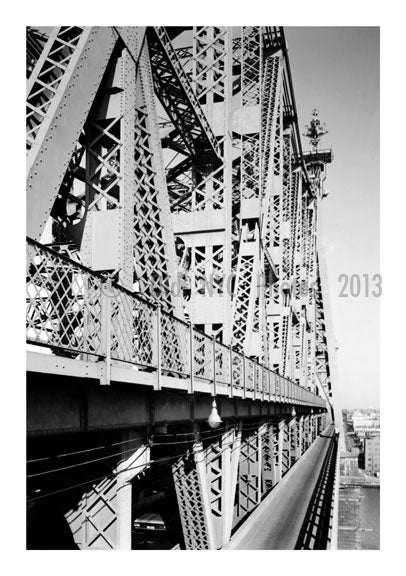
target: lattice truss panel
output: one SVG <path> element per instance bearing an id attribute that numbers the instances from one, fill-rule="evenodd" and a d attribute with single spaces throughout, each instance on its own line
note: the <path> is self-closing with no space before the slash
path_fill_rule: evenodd
<path id="1" fill-rule="evenodd" d="M 281 89 L 282 67 L 282 59 L 281 55 L 274 55 L 265 59 L 262 88 L 261 119 L 262 141 L 263 171 L 263 186 L 262 195 L 270 196 L 272 193 L 272 180 L 278 159 L 277 144 L 276 135 L 277 131 L 278 113 L 280 116 L 280 101 Z M 268 205 L 266 201 L 264 204 L 265 210 Z M 266 210 L 265 215 L 269 218 Z M 267 228 L 268 224 L 264 227 Z"/>
<path id="2" fill-rule="evenodd" d="M 242 439 L 238 474 L 237 497 L 235 512 L 235 521 L 239 521 L 250 512 L 259 504 L 261 497 L 261 451 L 262 453 L 261 442 L 262 436 L 259 432 Z"/>
<path id="3" fill-rule="evenodd" d="M 275 462 L 274 441 L 274 435 L 275 433 L 273 424 L 268 424 L 265 429 L 264 433 L 262 436 L 262 496 L 268 493 L 275 484 L 276 478 L 275 471 L 276 473 L 275 466 L 278 464 Z"/>
<path id="4" fill-rule="evenodd" d="M 30 78 L 27 99 L 27 143 L 27 150 L 31 149 L 45 119 L 50 113 L 50 108 L 61 87 L 61 83 L 66 80 L 81 48 L 82 43 L 86 36 L 86 30 L 82 27 L 63 26 L 51 34 Z"/>
<path id="5" fill-rule="evenodd" d="M 282 475 L 286 473 L 290 467 L 291 460 L 290 459 L 290 452 L 291 448 L 290 439 L 291 433 L 290 426 L 285 423 L 282 436 L 283 437 L 282 462 L 281 464 L 282 468 Z"/>
<path id="6" fill-rule="evenodd" d="M 262 36 L 261 27 L 242 27 L 240 31 L 241 37 L 234 44 L 234 60 L 237 64 L 236 68 L 240 71 L 239 81 L 234 83 L 235 89 L 240 88 L 241 108 L 241 137 L 234 140 L 239 160 L 239 169 L 235 170 L 233 188 L 240 193 L 234 201 L 235 211 L 240 210 L 239 221 L 235 220 L 235 228 L 239 233 L 239 239 L 235 244 L 235 284 L 233 296 L 233 344 L 240 350 L 246 350 L 260 360 L 267 356 L 267 347 L 264 294 L 265 288 L 258 280 L 248 288 L 249 280 L 247 276 L 263 273 L 263 259 L 258 244 L 252 245 L 253 250 L 247 252 L 246 242 L 258 241 L 260 213 L 256 214 L 257 222 L 254 228 L 247 229 L 243 221 L 244 213 L 243 203 L 247 201 L 260 200 L 263 177 L 263 159 L 261 122 L 262 84 L 263 86 L 262 69 L 263 63 Z M 252 112 L 259 120 L 258 125 L 246 120 Z M 254 335 L 260 336 L 251 344 Z"/>
<path id="7" fill-rule="evenodd" d="M 194 72 L 193 79 L 194 87 L 198 100 L 202 104 L 212 105 L 215 99 L 222 100 L 226 97 L 228 77 L 226 66 L 227 37 L 228 33 L 227 29 L 223 27 L 194 27 L 194 33 L 193 54 Z M 210 109 L 206 113 L 210 117 Z"/>
<path id="8" fill-rule="evenodd" d="M 266 222 L 264 242 L 274 262 L 276 271 L 276 280 L 267 291 L 267 310 L 270 357 L 270 363 L 275 372 L 282 373 L 284 364 L 281 341 L 282 329 L 282 285 L 281 281 L 282 259 L 282 204 L 283 200 L 282 187 L 282 173 L 283 141 L 282 132 L 283 120 L 282 116 L 283 108 L 281 100 L 281 91 L 278 92 L 275 104 L 276 109 L 275 114 L 274 148 L 272 156 L 272 171 L 269 207 L 269 216 Z"/>
<path id="9" fill-rule="evenodd" d="M 277 112 L 276 110 L 274 141 L 274 150 L 272 156 L 272 174 L 270 194 L 270 211 L 265 230 L 265 242 L 274 261 L 279 264 L 280 257 L 281 235 L 282 209 L 282 168 L 283 138 L 281 137 L 282 115 L 282 106 L 280 99 L 276 102 Z"/>
<path id="10" fill-rule="evenodd" d="M 205 35 L 214 33 L 215 37 L 205 50 L 198 45 L 196 54 L 194 48 L 175 49 L 163 27 L 156 27 L 154 32 L 150 32 L 152 65 L 154 72 L 154 80 L 159 97 L 168 117 L 161 122 L 163 144 L 166 149 L 173 151 L 168 156 L 166 167 L 167 183 L 171 201 L 171 209 L 175 212 L 203 210 L 207 207 L 221 208 L 223 201 L 223 181 L 221 169 L 217 170 L 221 162 L 222 152 L 222 142 L 215 138 L 210 127 L 207 111 L 202 109 L 207 101 L 206 95 L 195 90 L 194 71 L 196 63 L 205 70 L 206 61 L 212 49 L 216 48 L 217 72 L 224 66 L 224 58 L 226 54 L 225 38 L 225 29 L 209 28 L 195 28 L 194 35 L 201 44 Z M 207 88 L 211 90 L 211 81 L 218 86 L 209 71 L 207 79 L 203 70 L 198 72 L 201 87 L 207 81 Z M 223 73 L 222 82 L 226 79 Z"/>
<path id="11" fill-rule="evenodd" d="M 260 158 L 260 133 L 249 135 L 242 135 L 241 154 L 242 159 L 241 164 L 241 195 L 243 199 L 259 198 L 262 179 L 261 169 L 262 169 Z"/>
<path id="12" fill-rule="evenodd" d="M 275 425 L 273 432 L 272 440 L 273 450 L 273 457 L 275 476 L 275 482 L 280 481 L 281 471 L 281 453 L 282 449 L 281 444 L 282 444 L 281 439 L 281 435 L 279 429 L 279 425 Z"/>
<path id="13" fill-rule="evenodd" d="M 222 294 L 224 290 L 224 279 L 223 263 L 224 255 L 224 245 L 220 245 L 191 247 L 187 248 L 187 259 L 190 264 L 190 274 L 192 286 L 195 292 L 202 295 L 206 294 L 211 295 L 217 293 Z"/>
<path id="14" fill-rule="evenodd" d="M 62 183 L 69 165 L 76 162 L 77 144 L 83 145 L 81 133 L 94 100 L 114 47 L 117 43 L 117 34 L 111 27 L 57 27 L 52 32 L 37 63 L 27 83 L 27 233 L 31 237 L 39 241 L 46 226 L 51 211 L 57 198 L 61 200 L 60 205 L 65 201 L 61 188 Z"/>
<path id="15" fill-rule="evenodd" d="M 290 467 L 294 464 L 297 458 L 298 435 L 298 425 L 296 421 L 294 421 L 289 424 L 290 444 Z"/>
<path id="16" fill-rule="evenodd" d="M 77 354 L 81 352 L 94 355 L 102 354 L 101 317 L 101 284 L 87 274 L 81 267 L 56 255 L 54 251 L 41 250 L 35 245 L 27 244 L 27 274 L 31 280 L 27 284 L 26 300 L 27 338 L 31 341 L 55 348 L 62 348 Z"/>
<path id="17" fill-rule="evenodd" d="M 324 392 L 327 397 L 332 397 L 332 393 L 330 373 L 329 362 L 327 339 L 324 313 L 322 289 L 319 271 L 319 264 L 317 260 L 317 280 L 315 292 L 315 306 L 316 310 L 315 333 L 315 352 L 316 364 L 315 369 L 318 380 L 323 388 Z"/>
<path id="18" fill-rule="evenodd" d="M 124 532 L 127 542 L 131 539 L 130 531 L 131 527 L 127 526 L 125 531 L 120 526 L 120 509 L 123 504 L 119 502 L 124 490 L 127 490 L 128 500 L 124 501 L 126 506 L 131 506 L 131 491 L 130 480 L 142 472 L 144 468 L 143 464 L 148 460 L 149 449 L 143 448 L 136 451 L 113 471 L 116 475 L 107 477 L 91 487 L 88 491 L 84 493 L 75 509 L 70 510 L 65 516 L 76 544 L 82 549 L 120 549 L 123 543 L 119 541 Z"/>
<path id="19" fill-rule="evenodd" d="M 292 156 L 291 135 L 288 133 L 283 136 L 284 141 L 283 152 L 282 207 L 282 220 L 283 224 L 282 247 L 283 251 L 282 258 L 282 280 L 289 281 L 291 276 L 292 254 L 293 210 L 294 212 L 294 193 L 292 183 Z"/>
<path id="20" fill-rule="evenodd" d="M 307 312 L 307 317 L 309 324 L 309 328 L 307 332 L 307 376 L 306 374 L 307 387 L 314 392 L 316 388 L 315 352 L 316 340 L 315 332 L 316 312 L 315 289 L 316 285 L 315 270 L 316 248 L 316 233 L 317 221 L 316 198 L 309 203 L 307 211 L 306 246 L 305 252 L 306 274 L 308 291 Z"/>
<path id="21" fill-rule="evenodd" d="M 237 292 L 234 297 L 233 328 L 233 346 L 242 353 L 245 349 L 245 345 L 248 319 L 248 314 L 250 305 L 251 291 L 254 273 L 254 255 L 246 255 L 239 258 Z"/>
<path id="22" fill-rule="evenodd" d="M 293 304 L 296 314 L 296 323 L 293 328 L 294 365 L 293 370 L 294 378 L 295 382 L 306 387 L 307 359 L 306 334 L 306 315 L 308 300 L 308 294 L 307 275 L 305 256 L 305 247 L 307 231 L 306 225 L 307 211 L 307 205 L 306 198 L 303 198 L 302 176 L 300 171 L 297 170 L 292 174 L 294 195 L 296 199 L 295 206 L 293 237 L 293 259 L 291 271 L 293 278 L 292 294 Z"/>
<path id="23" fill-rule="evenodd" d="M 135 300 L 131 295 L 117 290 L 111 305 L 111 359 L 134 363 L 146 367 L 156 366 L 156 352 L 153 342 L 153 335 L 156 334 L 156 320 L 151 313 L 151 307 L 145 303 L 139 300 Z M 176 355 L 176 351 L 172 352 Z"/>
<path id="24" fill-rule="evenodd" d="M 203 491 L 205 488 L 202 484 L 201 478 L 196 468 L 196 464 L 192 456 L 188 459 L 183 458 L 174 464 L 172 468 L 179 509 L 186 549 L 189 550 L 199 550 L 210 549 L 210 542 L 207 521 L 207 514 L 203 499 Z"/>
<path id="25" fill-rule="evenodd" d="M 260 85 L 262 66 L 262 52 L 261 27 L 253 26 L 242 26 L 241 51 L 241 80 L 242 106 L 254 106 L 260 104 L 261 83 Z"/>
<path id="26" fill-rule="evenodd" d="M 135 143 L 136 171 L 135 177 L 138 185 L 136 191 L 135 211 L 137 216 L 135 230 L 136 241 L 135 248 L 135 258 L 137 274 L 142 290 L 150 296 L 159 300 L 167 311 L 171 311 L 173 307 L 170 282 L 176 282 L 176 265 L 173 235 L 171 230 L 170 209 L 164 173 L 164 169 L 160 144 L 157 118 L 153 95 L 152 74 L 148 56 L 147 46 L 145 46 L 140 58 L 140 69 L 141 83 L 138 101 Z"/>
<path id="27" fill-rule="evenodd" d="M 226 506 L 225 499 L 225 483 L 226 479 L 225 472 L 225 464 L 224 460 L 228 455 L 226 456 L 221 440 L 211 445 L 209 449 L 207 449 L 205 454 L 206 458 L 206 471 L 209 489 L 210 508 L 213 516 L 216 531 L 221 533 L 222 527 L 222 517 Z"/>
<path id="28" fill-rule="evenodd" d="M 208 333 L 219 333 L 225 341 L 230 342 L 231 323 L 229 319 L 231 295 L 224 290 L 224 280 L 230 276 L 231 268 L 231 172 L 230 167 L 232 128 L 231 103 L 231 29 L 224 27 L 193 27 L 192 49 L 178 49 L 177 54 L 182 57 L 194 88 L 198 104 L 209 124 L 215 129 L 218 155 L 216 162 L 204 154 L 197 154 L 189 164 L 183 159 L 177 164 L 178 168 L 172 164 L 167 173 L 171 196 L 172 186 L 182 184 L 183 190 L 171 204 L 172 212 L 190 212 L 190 221 L 195 222 L 196 213 L 202 213 L 208 224 L 204 232 L 194 231 L 192 240 L 181 257 L 191 293 L 188 308 L 193 311 L 192 320 L 195 324 L 202 324 L 200 317 L 205 313 L 200 303 L 202 297 L 209 297 L 213 294 L 221 296 L 216 305 L 224 308 L 219 311 L 219 317 L 227 319 L 224 326 L 215 328 L 213 324 L 204 324 L 203 328 Z M 222 231 L 216 232 L 216 240 L 210 237 L 213 217 L 222 224 L 216 226 Z M 199 298 L 199 306 L 195 306 L 194 301 L 195 297 Z M 214 115 L 221 120 L 214 121 Z M 184 216 L 182 222 L 187 222 Z"/>
<path id="29" fill-rule="evenodd" d="M 82 133 L 73 147 L 57 193 L 53 197 L 54 238 L 58 241 L 68 238 L 81 248 L 83 260 L 89 265 L 93 265 L 96 224 L 107 222 L 99 217 L 98 213 L 116 211 L 115 219 L 109 218 L 117 236 L 110 239 L 117 246 L 118 256 L 109 268 L 120 268 L 120 281 L 132 290 L 134 279 L 143 293 L 159 300 L 167 311 L 175 309 L 169 283 L 176 280 L 174 240 L 171 230 L 169 203 L 165 182 L 148 48 L 145 42 L 139 59 L 140 42 L 137 42 L 138 29 L 124 30 L 128 44 L 125 49 L 117 32 L 108 29 L 108 50 L 104 48 L 104 74 L 99 75 L 97 98 L 86 81 L 87 43 L 100 33 L 97 29 L 60 27 L 52 34 L 30 79 L 31 88 L 28 93 L 27 135 L 31 142 L 35 136 L 41 149 L 45 135 L 41 127 L 45 122 L 48 126 L 56 114 L 60 89 L 55 93 L 42 85 L 48 77 L 51 88 L 62 83 L 68 86 L 75 70 L 82 83 L 83 91 L 89 90 L 91 109 L 84 109 L 86 121 L 82 128 Z M 33 111 L 34 101 L 39 110 Z M 179 306 L 176 313 L 182 315 Z M 49 104 L 43 102 L 47 97 Z M 55 130 L 62 129 L 55 125 Z"/>
<path id="30" fill-rule="evenodd" d="M 142 43 L 142 32 L 138 29 L 121 29 L 125 37 L 125 45 L 117 32 L 105 28 L 104 73 L 99 76 L 97 95 L 90 91 L 85 73 L 86 67 L 78 64 L 93 60 L 91 55 L 87 56 L 88 44 L 101 34 L 97 29 L 62 28 L 54 30 L 30 79 L 33 88 L 40 84 L 45 73 L 58 54 L 65 59 L 57 68 L 65 85 L 71 86 L 74 70 L 81 81 L 83 91 L 89 88 L 90 108 L 84 107 L 85 121 L 81 127 L 79 137 L 71 152 L 66 149 L 67 167 L 63 174 L 58 192 L 52 201 L 52 236 L 54 242 L 64 242 L 80 249 L 80 259 L 91 268 L 113 271 L 119 270 L 116 276 L 124 287 L 140 291 L 151 299 L 158 300 L 166 311 L 182 316 L 178 298 L 172 296 L 171 289 L 176 280 L 175 250 L 158 127 L 151 68 L 147 45 Z M 113 358 L 128 361 L 136 361 L 145 366 L 151 365 L 155 352 L 151 348 L 151 321 L 140 306 L 134 309 L 133 300 L 122 295 L 112 303 L 112 331 L 111 352 Z M 71 313 L 80 305 L 79 297 L 73 302 L 59 298 L 58 305 L 64 308 L 59 314 L 58 328 L 46 337 L 43 329 L 38 330 L 39 319 L 34 320 L 40 340 L 57 346 L 59 338 L 64 347 L 76 349 L 83 337 L 89 338 L 86 331 L 100 330 L 94 318 L 100 313 L 101 300 L 99 296 L 92 311 L 87 305 L 84 319 Z M 161 328 L 163 368 L 183 372 L 185 365 L 183 335 L 168 316 L 162 316 Z M 32 114 L 29 107 L 27 128 L 29 138 L 44 139 L 42 128 L 32 131 Z M 53 102 L 43 110 L 47 113 L 41 122 L 49 124 L 58 111 Z M 91 294 L 91 286 L 77 287 L 73 278 L 71 286 L 66 286 L 66 291 Z M 112 244 L 114 255 L 106 255 L 106 242 Z M 53 175 L 56 166 L 50 165 L 46 174 Z M 32 87 L 29 91 L 29 104 L 35 96 Z M 86 346 L 81 351 L 93 352 L 92 347 Z M 65 273 L 65 284 L 70 280 Z M 50 297 L 47 301 L 48 308 L 52 301 Z M 42 151 L 42 141 L 37 144 Z"/>
<path id="31" fill-rule="evenodd" d="M 239 438 L 237 433 L 232 430 L 230 430 L 223 435 L 219 441 L 212 444 L 205 450 L 206 476 L 211 518 L 214 533 L 215 547 L 219 548 L 226 543 L 230 535 L 236 488 L 236 482 L 237 478 L 236 474 L 239 450 Z"/>

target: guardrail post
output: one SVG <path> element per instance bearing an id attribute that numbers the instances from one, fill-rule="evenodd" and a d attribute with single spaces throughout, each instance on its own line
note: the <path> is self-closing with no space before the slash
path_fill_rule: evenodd
<path id="1" fill-rule="evenodd" d="M 243 357 L 243 399 L 246 399 L 246 359 L 244 354 Z"/>
<path id="2" fill-rule="evenodd" d="M 191 321 L 189 324 L 189 334 L 190 356 L 190 384 L 189 393 L 192 394 L 194 393 L 194 340 L 193 325 Z"/>
<path id="3" fill-rule="evenodd" d="M 157 348 L 156 350 L 157 354 L 157 375 L 156 390 L 161 390 L 161 376 L 162 368 L 161 345 L 161 341 L 162 337 L 161 332 L 161 303 L 158 302 L 157 305 L 157 344 L 156 342 Z"/>
<path id="4" fill-rule="evenodd" d="M 230 365 L 230 396 L 232 399 L 234 395 L 233 392 L 233 361 L 232 363 L 233 357 L 232 355 L 233 351 L 231 345 L 229 350 L 230 354 L 230 359 L 229 357 Z"/>
<path id="5" fill-rule="evenodd" d="M 108 295 L 111 294 L 111 279 L 108 277 L 101 292 L 102 316 L 102 335 L 103 349 L 105 357 L 101 365 L 100 385 L 110 385 L 111 379 L 111 297 Z"/>
<path id="6" fill-rule="evenodd" d="M 215 398 L 217 390 L 216 389 L 216 340 L 215 336 L 212 336 L 213 348 L 213 394 L 212 394 Z"/>
<path id="7" fill-rule="evenodd" d="M 268 401 L 271 402 L 271 373 L 269 369 L 270 368 L 266 368 L 266 370 L 268 374 Z"/>

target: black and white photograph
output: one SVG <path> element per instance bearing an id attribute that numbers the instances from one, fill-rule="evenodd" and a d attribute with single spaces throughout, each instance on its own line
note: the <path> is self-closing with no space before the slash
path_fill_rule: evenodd
<path id="1" fill-rule="evenodd" d="M 248 6 L 227 22 L 227 11 L 178 13 L 175 4 L 160 14 L 158 1 L 149 15 L 137 18 L 136 9 L 99 16 L 76 10 L 50 17 L 30 9 L 14 26 L 21 53 L 18 82 L 26 65 L 26 194 L 19 205 L 23 218 L 14 260 L 19 274 L 25 269 L 25 334 L 18 334 L 22 354 L 9 357 L 20 421 L 5 428 L 18 466 L 18 512 L 4 515 L 18 521 L 14 539 L 35 574 L 46 575 L 56 561 L 64 574 L 121 570 L 173 574 L 198 569 L 245 572 L 262 560 L 269 568 L 295 570 L 320 570 L 322 556 L 286 554 L 290 552 L 322 550 L 340 554 L 322 557 L 335 573 L 377 572 L 388 537 L 381 535 L 381 514 L 391 483 L 392 452 L 382 444 L 383 500 L 381 496 L 381 394 L 397 379 L 391 365 L 403 340 L 386 319 L 397 321 L 394 299 L 401 300 L 399 276 L 393 293 L 387 264 L 400 266 L 399 253 L 381 251 L 381 236 L 400 235 L 402 207 L 395 208 L 400 191 L 386 179 L 387 131 L 389 106 L 401 108 L 401 96 L 390 104 L 385 98 L 394 73 L 383 65 L 389 52 L 387 26 L 367 15 L 351 19 L 283 18 L 269 6 L 250 14 Z M 383 417 L 399 424 L 405 403 L 382 398 Z M 22 172 L 22 134 L 16 131 L 17 149 L 11 161 Z M 241 551 L 236 555 L 187 556 L 186 551 Z M 18 286 L 7 314 L 23 311 Z M 383 513 L 388 528 L 398 531 Z"/>
<path id="2" fill-rule="evenodd" d="M 98 26 L 27 27 L 27 549 L 209 550 L 234 549 L 276 550 L 379 549 L 380 422 L 379 401 L 379 170 L 379 28 L 297 28 L 265 26 Z M 340 355 L 346 384 L 341 399 L 336 398 Z M 347 154 L 359 160 L 342 173 Z M 357 270 L 361 259 L 363 273 L 335 274 L 336 270 Z M 330 98 L 338 83 L 342 88 L 340 101 Z M 366 330 L 356 324 L 364 315 L 370 318 Z M 361 358 L 376 352 L 366 368 Z M 353 226 L 362 211 L 363 223 Z"/>

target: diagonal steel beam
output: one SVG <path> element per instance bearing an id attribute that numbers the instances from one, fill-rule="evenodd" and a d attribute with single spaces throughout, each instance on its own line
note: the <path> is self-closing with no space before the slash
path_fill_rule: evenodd
<path id="1" fill-rule="evenodd" d="M 164 27 L 149 27 L 147 33 L 155 91 L 176 129 L 168 137 L 173 140 L 181 140 L 183 145 L 196 162 L 220 164 L 220 152 L 218 144 L 207 119 L 191 87 L 190 82 L 172 45 L 169 37 Z"/>

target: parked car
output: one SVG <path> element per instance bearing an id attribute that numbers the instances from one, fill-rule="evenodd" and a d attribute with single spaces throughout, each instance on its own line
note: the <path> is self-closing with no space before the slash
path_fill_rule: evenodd
<path id="1" fill-rule="evenodd" d="M 168 534 L 167 528 L 160 514 L 156 512 L 149 512 L 143 514 L 135 519 L 133 523 L 132 536 L 132 549 L 164 550 L 173 548 L 173 543 Z"/>
<path id="2" fill-rule="evenodd" d="M 150 530 L 159 531 L 166 531 L 166 527 L 164 522 L 161 516 L 157 513 L 151 512 L 153 513 L 147 513 L 142 515 L 138 518 L 134 520 L 133 527 L 134 531 L 146 531 Z"/>

